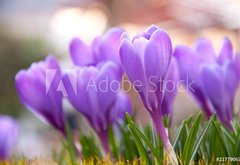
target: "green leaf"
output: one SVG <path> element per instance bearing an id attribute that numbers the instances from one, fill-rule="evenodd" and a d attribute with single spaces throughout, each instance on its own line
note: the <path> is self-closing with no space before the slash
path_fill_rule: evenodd
<path id="1" fill-rule="evenodd" d="M 226 154 L 228 154 L 225 156 L 230 156 L 231 155 L 228 145 L 227 141 L 223 133 L 222 132 L 221 128 L 220 128 L 219 124 L 216 123 L 216 121 L 211 122 L 213 123 L 213 126 L 216 130 L 216 132 L 220 141 L 222 145 L 220 146 L 223 146 L 224 149 Z"/>
<path id="2" fill-rule="evenodd" d="M 173 145 L 174 151 L 176 148 L 177 144 L 179 141 L 179 140 L 184 128 L 185 123 L 186 125 L 186 120 L 184 120 L 179 127 L 176 132 L 176 133 L 175 137 L 173 141 Z"/>
<path id="3" fill-rule="evenodd" d="M 133 124 L 132 120 L 129 124 L 129 126 L 132 130 L 133 131 L 134 131 L 137 136 L 145 142 L 150 149 L 153 155 L 157 158 L 158 162 L 159 162 L 163 161 L 160 159 L 160 154 L 155 148 L 151 141 L 141 132 L 135 124 L 134 122 Z"/>
<path id="4" fill-rule="evenodd" d="M 119 152 L 118 154 L 118 148 L 116 143 L 114 134 L 113 127 L 110 127 L 109 130 L 108 134 L 110 147 L 111 149 L 111 151 L 115 159 L 118 159 Z"/>
<path id="5" fill-rule="evenodd" d="M 133 136 L 135 142 L 139 153 L 141 158 L 144 160 L 147 165 L 151 165 L 151 163 L 150 159 L 148 155 L 148 153 L 144 147 L 144 146 L 141 141 L 137 133 L 136 133 L 138 129 L 135 129 L 135 128 L 132 123 L 133 123 L 129 114 L 127 112 L 126 115 L 125 114 L 128 123 L 128 127 L 130 131 Z"/>
<path id="6" fill-rule="evenodd" d="M 139 153 L 141 158 L 142 158 L 145 164 L 150 165 L 151 165 L 150 159 L 146 150 L 144 147 L 144 146 L 138 136 L 132 128 L 128 125 L 128 127 L 133 136 L 134 139 Z"/>
<path id="7" fill-rule="evenodd" d="M 193 124 L 187 139 L 185 145 L 184 144 L 183 155 L 183 160 L 184 164 L 189 164 L 193 148 L 194 144 L 197 134 L 201 119 L 202 113 L 199 113 L 196 118 Z"/>
<path id="8" fill-rule="evenodd" d="M 84 158 L 96 157 L 101 158 L 102 158 L 101 151 L 97 145 L 96 146 L 94 135 L 93 137 L 93 133 L 91 136 L 86 136 L 83 134 L 80 135 L 80 140 L 82 148 L 82 153 Z"/>
<path id="9" fill-rule="evenodd" d="M 194 158 L 202 142 L 204 137 L 206 134 L 206 133 L 210 127 L 212 123 L 213 118 L 211 118 L 207 123 L 201 132 L 199 136 L 194 145 L 193 150 L 191 153 L 191 156 L 189 162 L 191 162 Z"/>
<path id="10" fill-rule="evenodd" d="M 69 122 L 65 122 L 65 126 L 67 135 L 67 147 L 68 151 L 71 161 L 72 165 L 75 165 L 76 163 L 76 149 L 75 147 L 73 138 L 71 129 L 68 123 Z"/>

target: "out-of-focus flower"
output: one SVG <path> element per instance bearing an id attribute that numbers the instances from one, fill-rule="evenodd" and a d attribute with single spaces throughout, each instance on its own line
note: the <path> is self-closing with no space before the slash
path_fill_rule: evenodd
<path id="1" fill-rule="evenodd" d="M 119 119 L 123 119 L 125 112 L 132 113 L 132 108 L 129 96 L 121 91 L 120 90 L 120 77 L 118 73 L 118 66 L 114 62 L 108 61 L 99 66 L 89 66 L 81 67 L 75 66 L 76 72 L 77 73 L 69 72 L 63 75 L 63 82 L 67 92 L 69 100 L 74 107 L 82 114 L 86 117 L 92 127 L 100 138 L 103 147 L 106 153 L 110 152 L 109 151 L 108 138 L 108 127 Z M 76 79 L 77 81 L 76 90 L 71 82 Z"/>
<path id="2" fill-rule="evenodd" d="M 157 133 L 159 133 L 162 140 L 165 148 L 172 149 L 171 145 L 168 138 L 162 119 L 162 102 L 164 95 L 164 86 L 170 63 L 172 55 L 172 44 L 169 35 L 163 30 L 153 25 L 143 32 L 138 34 L 134 37 L 132 41 L 129 38 L 126 33 L 122 36 L 122 40 L 120 48 L 120 55 L 123 67 L 129 79 L 132 83 L 135 88 L 138 92 L 145 107 L 149 112 L 153 120 Z"/>
<path id="3" fill-rule="evenodd" d="M 119 28 L 111 28 L 105 35 L 95 38 L 91 45 L 86 43 L 79 38 L 75 38 L 71 41 L 70 46 L 70 53 L 72 60 L 75 65 L 81 66 L 96 65 L 102 62 L 104 62 L 110 60 L 114 62 L 119 66 L 121 66 L 119 54 L 119 50 L 120 40 L 121 36 L 124 31 L 123 29 Z"/>
<path id="4" fill-rule="evenodd" d="M 166 116 L 170 118 L 170 123 L 169 123 L 170 125 L 172 120 L 173 114 L 173 104 L 177 93 L 178 87 L 178 85 L 179 75 L 177 62 L 175 57 L 172 57 L 168 73 L 167 78 L 165 84 L 165 91 L 161 107 L 161 114 L 162 116 Z"/>
<path id="5" fill-rule="evenodd" d="M 177 59 L 180 70 L 181 79 L 184 80 L 187 90 L 191 92 L 207 115 L 210 117 L 213 113 L 217 112 L 219 119 L 229 128 L 231 128 L 230 123 L 233 117 L 233 109 L 234 99 L 239 83 L 239 71 L 240 65 L 239 54 L 234 56 L 231 42 L 228 38 L 224 38 L 222 47 L 218 55 L 215 52 L 210 41 L 207 39 L 201 39 L 197 40 L 194 50 L 186 46 L 178 46 L 175 48 L 174 55 Z M 188 86 L 188 82 L 192 82 L 190 89 Z"/>
<path id="6" fill-rule="evenodd" d="M 10 155 L 12 150 L 16 144 L 17 139 L 18 135 L 18 125 L 16 121 L 12 118 L 8 116 L 0 115 L 0 160 L 4 160 L 8 158 Z"/>
<path id="7" fill-rule="evenodd" d="M 61 71 L 58 63 L 56 59 L 52 56 L 48 56 L 45 60 L 37 63 L 33 63 L 30 68 L 26 70 L 22 70 L 18 72 L 15 78 L 16 83 L 16 87 L 21 101 L 29 110 L 35 114 L 41 119 L 49 123 L 64 133 L 65 133 L 64 116 L 62 108 L 62 93 L 58 89 L 59 84 L 61 80 Z"/>

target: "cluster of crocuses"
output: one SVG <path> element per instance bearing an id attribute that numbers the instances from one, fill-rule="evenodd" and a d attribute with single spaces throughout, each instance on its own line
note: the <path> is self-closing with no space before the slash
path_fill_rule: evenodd
<path id="1" fill-rule="evenodd" d="M 46 121 L 65 134 L 65 119 L 62 104 L 63 97 L 66 97 L 77 111 L 81 113 L 88 121 L 98 136 L 106 153 L 110 152 L 107 133 L 109 126 L 124 118 L 125 112 L 132 113 L 132 106 L 129 96 L 119 88 L 117 82 L 121 82 L 122 76 L 125 73 L 138 93 L 144 106 L 149 113 L 154 124 L 156 132 L 160 135 L 165 148 L 174 153 L 172 148 L 165 128 L 163 122 L 162 117 L 166 115 L 171 118 L 173 113 L 173 102 L 177 91 L 176 84 L 180 81 L 185 80 L 188 78 L 193 81 L 190 92 L 198 101 L 206 115 L 209 116 L 217 112 L 219 119 L 231 130 L 230 122 L 233 118 L 233 106 L 235 93 L 239 84 L 240 74 L 240 55 L 233 55 L 232 45 L 228 39 L 224 39 L 223 46 L 218 56 L 214 51 L 210 42 L 206 39 L 201 39 L 197 41 L 196 47 L 192 49 L 186 46 L 177 46 L 173 52 L 172 43 L 170 37 L 167 32 L 153 25 L 146 30 L 136 35 L 131 40 L 125 31 L 119 28 L 114 28 L 108 31 L 104 36 L 97 37 L 90 45 L 78 38 L 74 38 L 70 44 L 70 53 L 74 66 L 66 72 L 62 72 L 56 59 L 52 56 L 48 56 L 44 61 L 32 64 L 29 69 L 20 71 L 16 76 L 16 85 L 19 96 L 24 105 L 35 114 Z M 177 158 L 173 154 L 173 159 Z M 108 83 L 102 83 L 106 81 L 107 79 Z"/>

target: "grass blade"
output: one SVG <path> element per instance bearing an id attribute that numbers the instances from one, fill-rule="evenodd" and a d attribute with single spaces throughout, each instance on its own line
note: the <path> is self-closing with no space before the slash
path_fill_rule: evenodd
<path id="1" fill-rule="evenodd" d="M 190 162 L 194 159 L 195 155 L 197 152 L 201 144 L 206 133 L 210 127 L 212 123 L 213 118 L 211 118 L 207 123 L 206 125 L 201 132 L 195 144 L 194 145 L 193 150 L 191 154 L 191 156 L 189 162 Z"/>
<path id="2" fill-rule="evenodd" d="M 192 151 L 195 141 L 199 127 L 201 119 L 202 113 L 199 113 L 196 118 L 189 133 L 189 135 L 184 146 L 183 153 L 183 160 L 184 164 L 189 164 L 192 152 Z"/>

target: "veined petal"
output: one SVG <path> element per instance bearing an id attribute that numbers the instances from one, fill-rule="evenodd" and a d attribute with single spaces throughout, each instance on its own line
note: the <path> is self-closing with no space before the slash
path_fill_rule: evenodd
<path id="1" fill-rule="evenodd" d="M 40 61 L 42 62 L 32 64 L 28 70 L 23 70 L 18 73 L 15 78 L 16 86 L 20 99 L 27 108 L 35 114 L 41 119 L 51 124 L 56 128 L 60 130 L 65 134 L 64 123 L 64 115 L 62 109 L 62 93 L 59 91 L 57 91 L 61 78 L 61 73 L 60 68 L 54 57 L 48 56 L 45 61 Z M 46 73 L 48 69 L 52 69 L 55 71 L 50 76 Z"/>
<path id="2" fill-rule="evenodd" d="M 158 30 L 154 32 L 146 46 L 144 54 L 144 65 L 146 74 L 148 79 L 151 77 L 155 77 L 157 80 L 158 81 L 164 79 L 168 70 L 168 69 L 172 55 L 172 46 L 170 38 L 168 34 L 164 31 L 159 29 L 160 30 Z"/>
<path id="3" fill-rule="evenodd" d="M 124 39 L 121 44 L 120 49 L 120 55 L 123 66 L 126 73 L 130 81 L 134 84 L 138 81 L 139 83 L 139 81 L 143 84 L 139 86 L 135 86 L 136 90 L 137 90 L 142 92 L 144 89 L 144 85 L 146 85 L 146 81 L 145 72 L 143 66 L 142 61 L 139 54 L 138 55 L 137 51 L 130 41 L 128 39 Z"/>
<path id="4" fill-rule="evenodd" d="M 43 83 L 37 79 L 32 75 L 29 75 L 25 70 L 21 71 L 17 74 L 15 79 L 16 83 L 16 87 L 21 100 L 27 107 L 31 107 L 32 110 L 36 111 L 40 111 L 46 108 L 44 107 L 46 106 L 50 106 L 46 104 L 48 103 L 48 100 L 46 96 L 45 87 Z"/>

